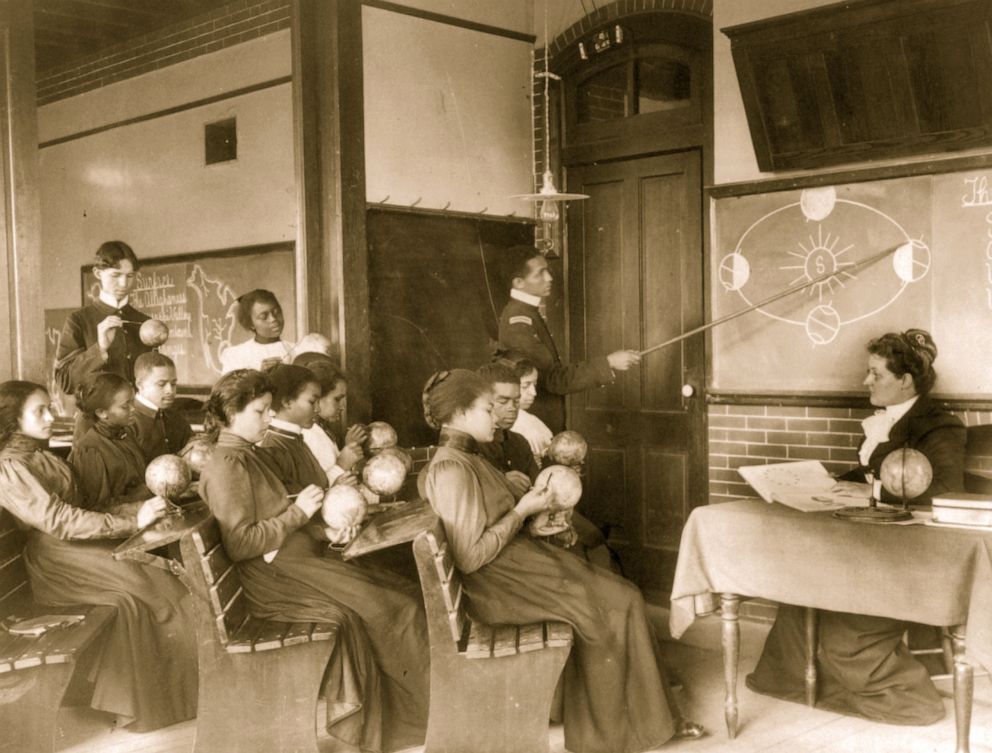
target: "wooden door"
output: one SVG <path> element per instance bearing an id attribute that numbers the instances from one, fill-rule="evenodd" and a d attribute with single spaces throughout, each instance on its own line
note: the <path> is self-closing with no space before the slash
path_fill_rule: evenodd
<path id="1" fill-rule="evenodd" d="M 569 348 L 573 361 L 623 347 L 640 351 L 703 323 L 703 310 L 700 151 L 694 150 L 569 169 L 568 190 L 589 194 L 589 200 L 570 205 L 567 264 Z M 707 503 L 704 374 L 704 336 L 698 336 L 645 356 L 640 366 L 618 376 L 613 385 L 572 396 L 569 403 L 569 426 L 581 432 L 590 443 L 583 500 L 584 512 L 599 525 L 609 524 L 611 545 L 620 552 L 625 574 L 656 599 L 669 593 L 682 526 L 692 507 Z"/>

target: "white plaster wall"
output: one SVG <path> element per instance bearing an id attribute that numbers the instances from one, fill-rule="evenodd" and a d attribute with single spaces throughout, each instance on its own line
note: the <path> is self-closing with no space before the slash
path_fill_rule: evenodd
<path id="1" fill-rule="evenodd" d="M 509 196 L 530 191 L 532 142 L 530 90 L 531 45 L 524 42 L 368 7 L 363 9 L 366 164 L 367 200 L 407 206 L 420 199 L 416 206 L 498 214 L 530 215 L 530 206 Z"/>
<path id="2" fill-rule="evenodd" d="M 80 305 L 79 269 L 104 240 L 121 239 L 131 244 L 140 258 L 185 253 L 295 239 L 296 218 L 291 84 L 286 84 L 40 149 L 43 264 L 47 274 L 45 309 Z M 248 85 L 289 73 L 289 35 L 281 32 L 39 108 L 39 129 L 47 140 Z M 204 164 L 203 125 L 232 116 L 238 119 L 238 160 L 209 166 Z"/>

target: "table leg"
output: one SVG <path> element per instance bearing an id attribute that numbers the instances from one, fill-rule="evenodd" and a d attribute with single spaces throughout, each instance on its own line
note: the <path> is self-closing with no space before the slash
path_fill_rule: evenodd
<path id="1" fill-rule="evenodd" d="M 969 744 L 970 726 L 974 691 L 973 685 L 974 677 L 974 670 L 965 658 L 965 625 L 959 625 L 951 628 L 951 637 L 954 663 L 953 684 L 956 730 L 956 753 L 969 753 L 970 749 Z"/>
<path id="2" fill-rule="evenodd" d="M 805 699 L 807 706 L 814 707 L 816 703 L 817 683 L 816 655 L 817 651 L 817 636 L 818 614 L 816 609 L 807 607 L 804 611 L 805 657 L 805 672 L 804 676 L 805 686 Z"/>
<path id="3" fill-rule="evenodd" d="M 732 739 L 736 738 L 738 722 L 737 680 L 740 646 L 740 638 L 739 613 L 740 597 L 734 594 L 723 593 L 721 597 L 722 643 L 725 683 L 725 719 L 728 735 Z"/>

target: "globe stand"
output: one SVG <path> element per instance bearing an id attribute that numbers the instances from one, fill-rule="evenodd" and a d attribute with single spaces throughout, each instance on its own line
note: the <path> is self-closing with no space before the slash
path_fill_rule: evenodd
<path id="1" fill-rule="evenodd" d="M 840 519 L 869 523 L 880 524 L 903 522 L 913 519 L 908 507 L 907 499 L 903 496 L 901 509 L 890 507 L 882 508 L 878 507 L 880 492 L 880 481 L 876 480 L 872 474 L 868 472 L 867 476 L 871 489 L 868 507 L 858 507 L 850 506 L 842 508 L 833 512 L 833 516 Z"/>

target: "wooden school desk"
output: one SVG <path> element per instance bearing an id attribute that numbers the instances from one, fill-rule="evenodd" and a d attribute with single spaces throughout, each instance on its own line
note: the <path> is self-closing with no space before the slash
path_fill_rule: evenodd
<path id="1" fill-rule="evenodd" d="M 191 586 L 184 565 L 178 553 L 178 541 L 189 531 L 211 515 L 207 506 L 202 500 L 197 500 L 181 506 L 179 514 L 165 516 L 146 528 L 134 534 L 113 551 L 114 559 L 137 561 L 174 573 L 187 588 Z"/>
<path id="2" fill-rule="evenodd" d="M 718 595 L 723 623 L 723 645 L 726 691 L 725 714 L 729 737 L 736 735 L 738 712 L 736 691 L 739 644 L 738 606 L 741 598 L 758 597 L 807 608 L 807 704 L 815 703 L 815 609 L 879 616 L 951 628 L 954 648 L 954 694 L 958 753 L 967 753 L 973 689 L 973 663 L 992 669 L 992 533 L 917 525 L 874 525 L 836 519 L 828 512 L 806 513 L 756 500 L 739 500 L 694 509 L 683 530 L 672 594 L 670 623 L 672 635 L 678 639 L 697 616 L 716 611 Z M 967 648 L 963 637 L 967 625 Z"/>
<path id="3" fill-rule="evenodd" d="M 347 560 L 389 547 L 412 542 L 419 533 L 432 527 L 437 517 L 427 501 L 422 498 L 412 501 L 392 503 L 388 509 L 373 512 L 359 533 L 342 552 L 342 559 Z"/>

